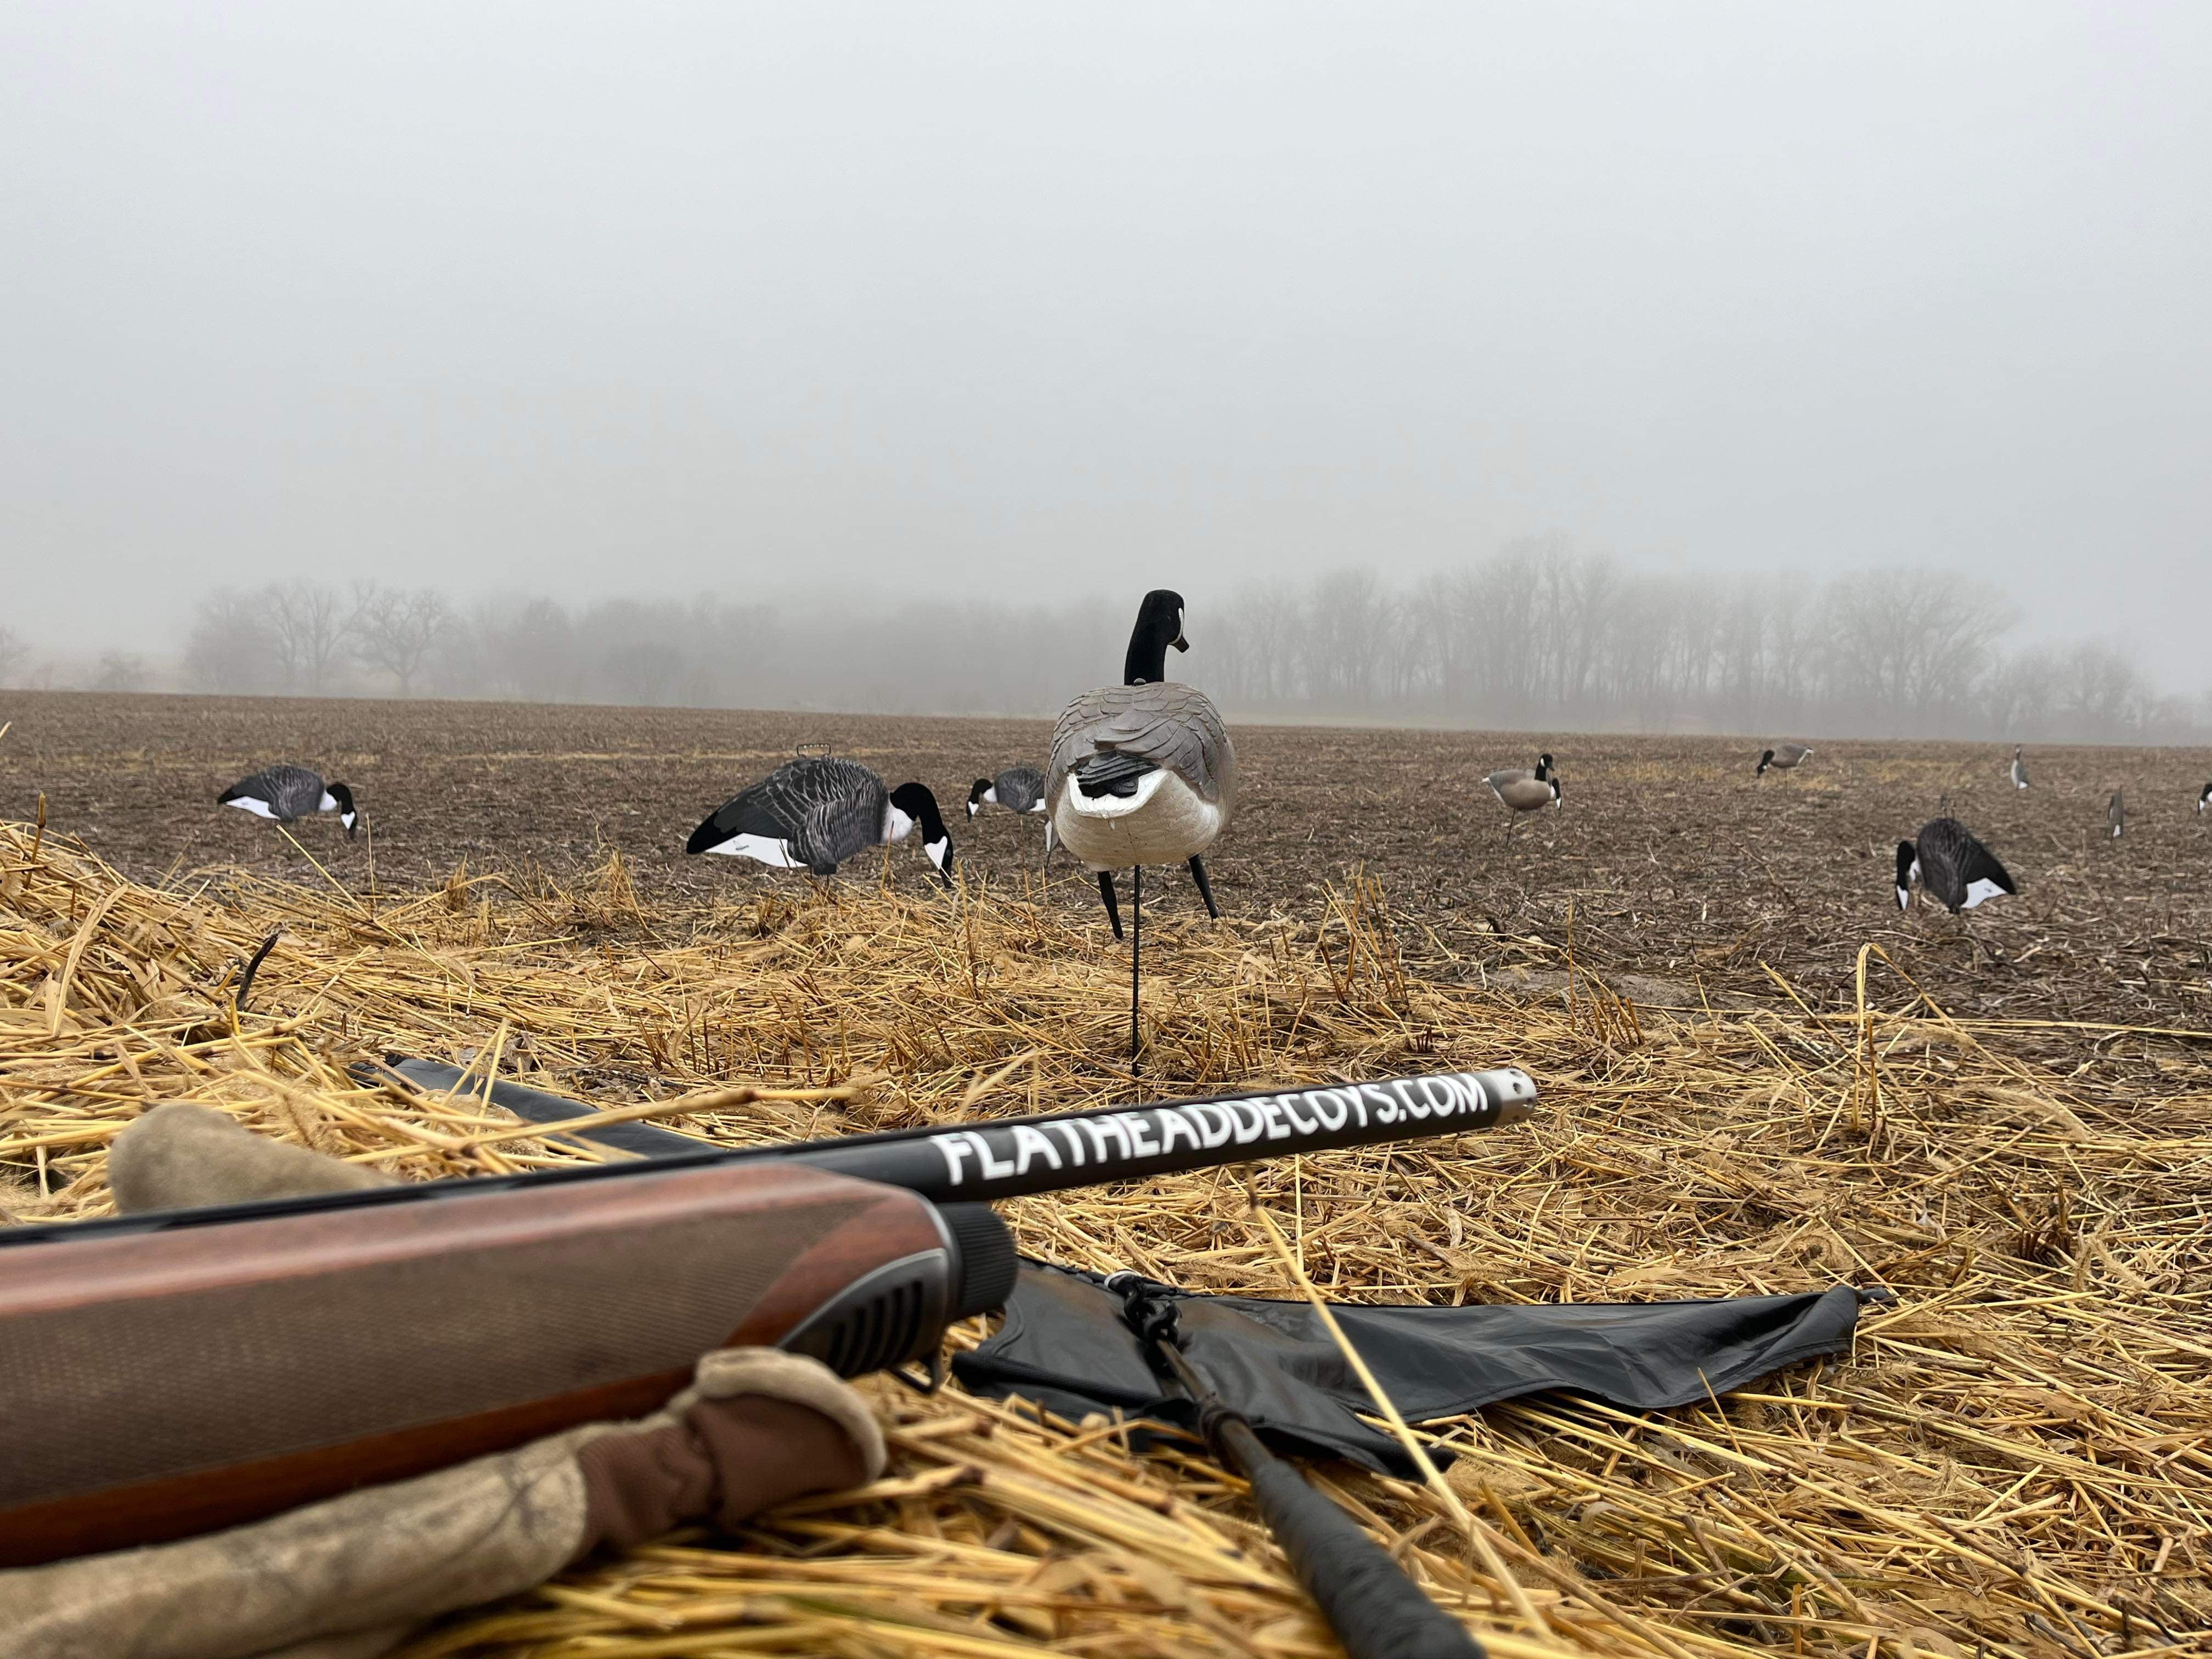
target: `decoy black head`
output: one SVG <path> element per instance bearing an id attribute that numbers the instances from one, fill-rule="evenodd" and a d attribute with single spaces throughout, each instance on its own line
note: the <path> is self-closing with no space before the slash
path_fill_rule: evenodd
<path id="1" fill-rule="evenodd" d="M 1763 775 L 1774 759 L 1774 750 L 1769 748 L 1763 751 L 1759 762 L 1755 775 Z"/>
<path id="2" fill-rule="evenodd" d="M 2212 782 L 2208 782 L 2200 793 L 2196 803 L 2196 811 L 2201 814 L 2208 809 L 2208 805 L 2212 805 Z"/>
<path id="3" fill-rule="evenodd" d="M 326 785 L 326 791 L 337 805 L 341 822 L 349 838 L 355 837 L 357 830 L 358 814 L 352 794 L 348 786 L 341 781 Z"/>
<path id="4" fill-rule="evenodd" d="M 1896 897 L 1900 910 L 1909 909 L 1911 884 L 1918 873 L 1916 844 L 1910 841 L 1899 841 L 1896 853 Z"/>
<path id="5" fill-rule="evenodd" d="M 907 822 L 903 826 L 895 817 L 893 839 L 902 838 L 908 826 L 918 825 L 922 832 L 923 848 L 947 888 L 952 887 L 953 850 L 949 834 L 934 795 L 925 785 L 909 781 L 892 791 L 889 799 L 895 812 Z"/>
<path id="6" fill-rule="evenodd" d="M 1534 776 L 1538 781 L 1548 781 L 1554 764 L 1553 756 L 1548 751 L 1540 754 Z"/>
<path id="7" fill-rule="evenodd" d="M 1144 597 L 1125 659 L 1124 684 L 1157 684 L 1164 680 L 1166 652 L 1170 647 L 1182 652 L 1189 649 L 1182 632 L 1183 599 L 1180 594 L 1170 590 L 1152 590 Z"/>
<path id="8" fill-rule="evenodd" d="M 974 781 L 966 803 L 967 816 L 971 820 L 977 815 L 981 805 L 988 802 L 995 803 L 995 787 L 991 779 L 979 778 Z"/>

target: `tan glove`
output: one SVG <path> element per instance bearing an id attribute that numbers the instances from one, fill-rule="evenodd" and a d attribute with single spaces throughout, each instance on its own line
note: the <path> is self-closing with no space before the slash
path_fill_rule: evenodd
<path id="1" fill-rule="evenodd" d="M 629 1423 L 592 1425 L 414 1480 L 368 1489 L 204 1538 L 0 1573 L 0 1659 L 375 1659 L 435 1614 L 531 1588 L 600 1546 L 625 1547 L 704 1515 L 729 1528 L 800 1492 L 843 1489 L 877 1479 L 886 1462 L 882 1433 L 861 1398 L 819 1362 L 769 1349 L 718 1350 L 700 1359 L 693 1384 L 652 1416 Z M 112 1155 L 118 1201 L 133 1208 L 313 1192 L 317 1172 L 332 1187 L 362 1185 L 359 1168 L 253 1136 L 217 1112 L 176 1103 L 157 1109 L 119 1135 Z"/>

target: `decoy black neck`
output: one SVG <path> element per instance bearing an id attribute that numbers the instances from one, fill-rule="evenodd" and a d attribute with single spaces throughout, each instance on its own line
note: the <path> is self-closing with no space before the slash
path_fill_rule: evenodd
<path id="1" fill-rule="evenodd" d="M 1896 885 L 1902 891 L 1909 889 L 1912 867 L 1917 860 L 1917 850 L 1914 842 L 1900 841 L 1896 848 Z"/>
<path id="2" fill-rule="evenodd" d="M 891 805 L 908 817 L 921 829 L 925 845 L 946 839 L 949 834 L 934 795 L 927 787 L 918 782 L 901 784 L 890 796 Z"/>
<path id="3" fill-rule="evenodd" d="M 1188 646 L 1181 631 L 1183 602 L 1180 595 L 1170 590 L 1154 590 L 1144 598 L 1125 659 L 1124 684 L 1154 684 L 1164 681 L 1166 654 L 1170 647 L 1186 651 Z"/>

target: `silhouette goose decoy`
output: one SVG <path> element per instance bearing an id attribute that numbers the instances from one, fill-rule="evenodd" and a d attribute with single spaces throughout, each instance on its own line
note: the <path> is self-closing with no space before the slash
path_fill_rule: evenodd
<path id="1" fill-rule="evenodd" d="M 900 842 L 919 824 L 925 852 L 945 887 L 952 886 L 953 848 L 934 795 L 926 786 L 911 781 L 890 790 L 873 770 L 856 762 L 836 757 L 801 755 L 724 803 L 694 830 L 686 843 L 686 854 L 714 854 L 744 857 L 779 868 L 805 868 L 820 878 L 833 875 L 843 862 L 869 849 Z"/>
<path id="2" fill-rule="evenodd" d="M 1759 763 L 1755 775 L 1762 775 L 1771 768 L 1782 770 L 1792 770 L 1810 757 L 1814 751 L 1810 747 L 1793 743 L 1776 743 L 1764 750 Z"/>
<path id="3" fill-rule="evenodd" d="M 1044 774 L 1036 768 L 1023 766 L 1006 769 L 992 778 L 976 778 L 967 801 L 967 816 L 973 820 L 983 805 L 996 805 L 1018 814 L 1042 814 L 1046 809 Z"/>
<path id="4" fill-rule="evenodd" d="M 2111 837 L 2117 840 L 2124 835 L 2125 822 L 2125 811 L 2124 802 L 2124 792 L 2116 789 L 2110 797 L 2107 811 L 2107 822 Z"/>
<path id="5" fill-rule="evenodd" d="M 285 824 L 321 811 L 337 811 L 349 839 L 357 833 L 358 812 L 349 787 L 343 782 L 326 783 L 317 772 L 297 765 L 280 764 L 266 768 L 235 782 L 218 797 L 216 801 Z"/>
<path id="6" fill-rule="evenodd" d="M 1896 896 L 1900 909 L 1909 908 L 1911 884 L 1917 879 L 1925 893 L 1942 903 L 1953 914 L 1974 908 L 1995 897 L 2016 894 L 2017 885 L 1996 858 L 1956 819 L 1940 816 L 1923 826 L 1916 841 L 1900 841 L 1897 846 Z"/>
<path id="7" fill-rule="evenodd" d="M 1201 858 L 1232 817 L 1237 784 L 1235 750 L 1219 714 L 1202 692 L 1165 680 L 1166 652 L 1189 648 L 1182 631 L 1183 599 L 1173 591 L 1154 590 L 1144 598 L 1127 650 L 1123 684 L 1079 694 L 1060 714 L 1053 735 L 1044 794 L 1052 837 L 1094 872 L 1115 938 L 1123 937 L 1112 874 L 1117 868 L 1132 870 L 1132 1059 L 1136 1058 L 1141 939 L 1141 869 L 1147 865 L 1187 863 L 1210 916 L 1219 917 Z"/>
<path id="8" fill-rule="evenodd" d="M 2027 790 L 2029 787 L 2028 775 L 2023 761 L 2021 747 L 2016 744 L 2009 771 L 2010 781 L 2017 790 Z"/>

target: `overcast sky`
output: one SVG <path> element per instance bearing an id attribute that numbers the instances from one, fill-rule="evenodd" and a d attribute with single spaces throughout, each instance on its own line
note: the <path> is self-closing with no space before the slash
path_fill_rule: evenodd
<path id="1" fill-rule="evenodd" d="M 51 646 L 161 645 L 208 587 L 291 574 L 559 592 L 994 592 L 1027 599 L 1173 584 L 1199 604 L 1250 576 L 1366 563 L 1411 574 L 1553 530 L 1646 568 L 1806 571 L 1903 563 L 2012 593 L 2037 635 L 2126 635 L 2163 682 L 2197 690 L 2212 668 L 2212 4 L 1165 6 L 14 3 L 0 21 L 0 620 Z"/>

